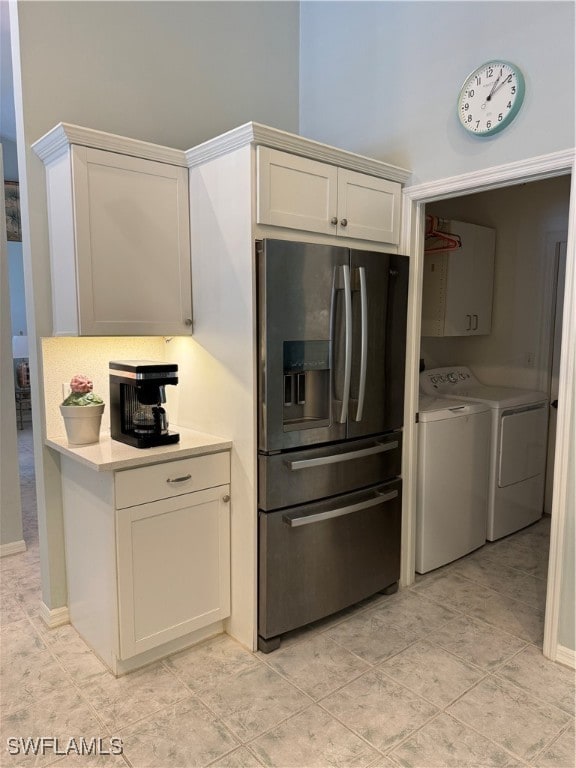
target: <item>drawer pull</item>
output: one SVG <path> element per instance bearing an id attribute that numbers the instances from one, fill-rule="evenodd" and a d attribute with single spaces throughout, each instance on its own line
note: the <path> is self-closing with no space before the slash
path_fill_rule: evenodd
<path id="1" fill-rule="evenodd" d="M 291 471 L 337 463 L 360 458 L 389 451 L 398 448 L 399 444 L 396 440 L 382 444 L 378 442 L 373 446 L 357 450 L 352 450 L 346 453 L 335 454 L 308 459 L 292 461 L 287 461 L 286 464 Z"/>
<path id="2" fill-rule="evenodd" d="M 191 479 L 193 475 L 189 474 L 186 475 L 174 478 L 169 478 L 165 481 L 170 484 L 175 483 L 179 483 L 187 481 Z"/>
<path id="3" fill-rule="evenodd" d="M 290 513 L 283 516 L 282 521 L 291 527 L 303 526 L 355 513 L 387 502 L 398 497 L 398 491 L 394 490 L 384 493 L 377 490 L 376 497 L 358 503 L 335 509 L 306 515 L 307 514 Z"/>

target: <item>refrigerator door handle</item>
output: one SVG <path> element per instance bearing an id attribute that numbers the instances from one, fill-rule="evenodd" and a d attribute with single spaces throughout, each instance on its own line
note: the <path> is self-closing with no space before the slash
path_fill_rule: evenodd
<path id="1" fill-rule="evenodd" d="M 342 267 L 344 291 L 345 327 L 344 331 L 345 337 L 345 360 L 342 405 L 339 420 L 340 423 L 345 423 L 348 416 L 348 412 L 351 378 L 352 350 L 352 303 L 351 292 L 350 269 L 345 263 Z"/>
<path id="2" fill-rule="evenodd" d="M 396 490 L 384 493 L 376 491 L 376 497 L 369 499 L 365 501 L 326 511 L 313 514 L 286 513 L 282 518 L 283 522 L 291 527 L 298 527 L 328 520 L 338 517 L 350 514 L 382 504 L 398 497 L 398 491 Z"/>
<path id="3" fill-rule="evenodd" d="M 361 310 L 361 350 L 360 369 L 359 390 L 356 414 L 354 421 L 359 422 L 362 420 L 366 387 L 367 364 L 368 344 L 368 305 L 366 281 L 366 272 L 365 267 L 358 267 L 360 286 Z"/>
<path id="4" fill-rule="evenodd" d="M 305 459 L 285 462 L 288 468 L 292 471 L 333 464 L 386 452 L 398 448 L 398 440 L 385 443 L 378 443 L 371 447 L 339 454 L 318 457 L 310 459 Z"/>

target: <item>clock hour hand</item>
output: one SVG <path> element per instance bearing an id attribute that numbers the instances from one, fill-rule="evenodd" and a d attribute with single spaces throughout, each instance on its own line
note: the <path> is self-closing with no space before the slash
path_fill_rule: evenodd
<path id="1" fill-rule="evenodd" d="M 498 86 L 498 81 L 496 82 L 489 95 L 486 100 L 490 100 L 493 95 L 499 90 L 509 81 L 510 77 L 510 75 L 508 75 Z"/>
<path id="2" fill-rule="evenodd" d="M 486 101 L 490 101 L 492 97 L 497 90 L 498 88 L 498 84 L 501 78 L 501 74 L 500 74 L 495 82 L 492 87 L 491 90 L 486 99 Z"/>

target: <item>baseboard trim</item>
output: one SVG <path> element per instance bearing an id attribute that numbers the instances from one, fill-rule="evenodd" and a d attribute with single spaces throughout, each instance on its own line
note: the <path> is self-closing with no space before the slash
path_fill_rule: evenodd
<path id="1" fill-rule="evenodd" d="M 0 558 L 20 553 L 25 552 L 27 548 L 24 540 L 18 540 L 20 541 L 11 542 L 6 544 L 0 545 Z"/>
<path id="2" fill-rule="evenodd" d="M 70 619 L 68 607 L 66 606 L 54 609 L 49 609 L 42 600 L 40 602 L 40 608 L 39 613 L 40 617 L 47 626 L 52 629 L 62 625 L 70 623 Z"/>
<path id="3" fill-rule="evenodd" d="M 556 652 L 556 656 L 555 661 L 576 670 L 576 650 L 569 649 L 563 646 L 557 646 Z"/>

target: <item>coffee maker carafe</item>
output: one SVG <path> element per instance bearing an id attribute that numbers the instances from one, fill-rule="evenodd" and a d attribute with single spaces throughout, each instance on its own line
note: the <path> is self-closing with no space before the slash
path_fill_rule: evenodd
<path id="1" fill-rule="evenodd" d="M 111 435 L 112 439 L 140 448 L 171 444 L 179 442 L 179 434 L 168 430 L 168 419 L 164 405 L 166 401 L 165 386 L 178 384 L 178 364 L 141 360 L 109 361 L 110 385 L 110 401 Z"/>

